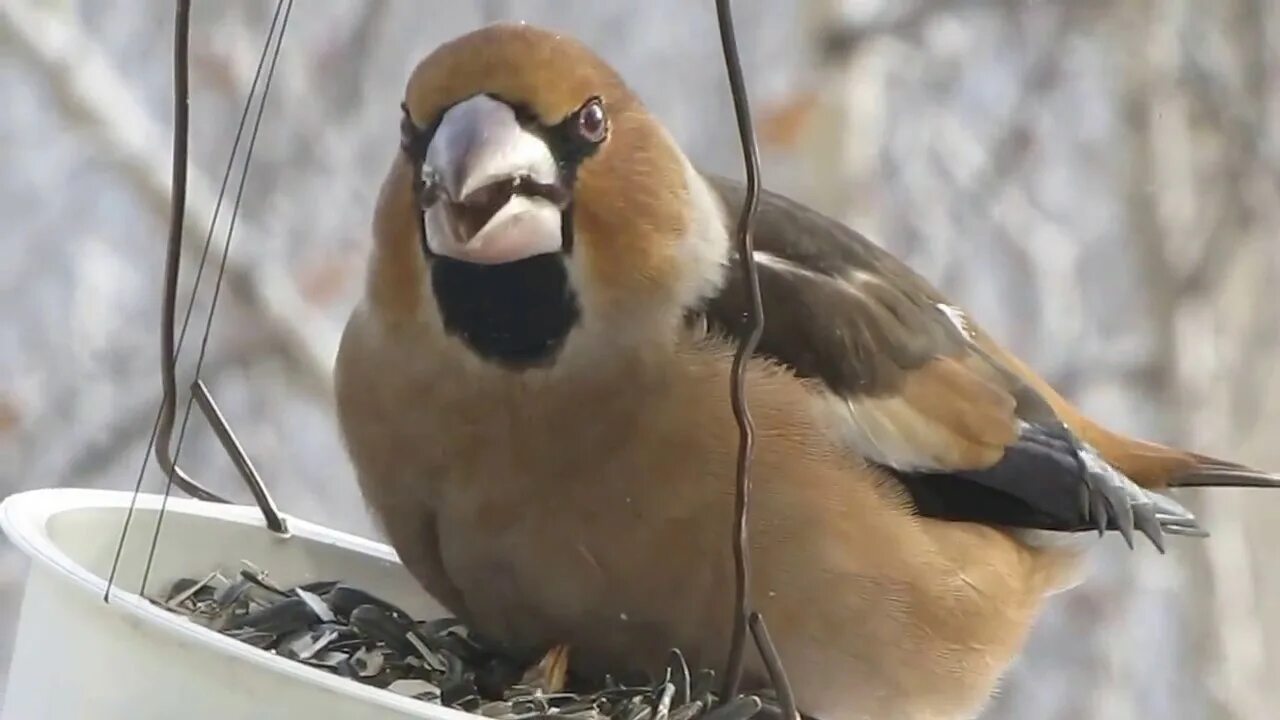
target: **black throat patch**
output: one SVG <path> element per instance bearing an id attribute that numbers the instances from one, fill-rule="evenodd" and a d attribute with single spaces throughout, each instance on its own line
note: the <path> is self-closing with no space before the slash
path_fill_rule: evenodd
<path id="1" fill-rule="evenodd" d="M 555 358 L 580 316 L 578 301 L 569 282 L 565 257 L 558 253 L 539 255 L 513 262 L 497 265 L 474 264 L 437 256 L 431 263 L 432 287 L 446 332 L 460 339 L 483 358 L 513 369 L 521 369 L 547 364 Z"/>

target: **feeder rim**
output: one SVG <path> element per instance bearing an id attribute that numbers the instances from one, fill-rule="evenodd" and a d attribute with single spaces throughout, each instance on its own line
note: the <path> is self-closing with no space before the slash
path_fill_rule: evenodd
<path id="1" fill-rule="evenodd" d="M 201 643 L 223 656 L 244 660 L 270 671 L 281 672 L 308 683 L 379 706 L 434 720 L 469 720 L 476 715 L 377 689 L 271 654 L 197 624 L 117 585 L 104 607 L 107 612 L 139 619 L 180 642 Z M 0 501 L 0 528 L 13 544 L 34 561 L 100 603 L 108 585 L 106 579 L 90 571 L 57 546 L 48 532 L 48 521 L 62 512 L 93 509 L 115 509 L 127 511 L 135 496 L 129 491 L 64 487 L 36 489 L 13 494 Z M 273 542 L 291 542 L 269 532 L 256 505 L 210 503 L 192 499 L 169 497 L 165 513 L 177 513 L 233 523 L 265 533 Z M 385 544 L 289 516 L 291 536 L 352 551 L 377 560 L 401 564 L 396 552 Z M 137 494 L 135 508 L 158 511 L 164 498 L 161 494 Z"/>

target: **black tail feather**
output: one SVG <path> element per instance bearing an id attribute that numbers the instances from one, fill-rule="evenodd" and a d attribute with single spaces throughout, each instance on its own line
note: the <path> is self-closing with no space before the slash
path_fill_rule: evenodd
<path id="1" fill-rule="evenodd" d="M 1176 487 L 1235 487 L 1280 488 L 1280 474 L 1268 473 L 1242 465 L 1207 457 L 1201 457 L 1201 462 L 1187 471 L 1171 479 L 1168 485 Z"/>

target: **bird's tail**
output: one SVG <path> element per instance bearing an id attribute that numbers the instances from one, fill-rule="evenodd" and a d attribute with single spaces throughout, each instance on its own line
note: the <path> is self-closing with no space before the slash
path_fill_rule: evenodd
<path id="1" fill-rule="evenodd" d="M 1081 434 L 1096 447 L 1105 459 L 1140 486 L 1150 489 L 1177 487 L 1237 487 L 1280 488 L 1280 474 L 1266 472 L 1234 462 L 1196 453 L 1184 451 L 1154 443 L 1121 436 L 1089 423 L 1089 427 L 1083 428 Z"/>
<path id="2" fill-rule="evenodd" d="M 1236 463 L 1128 437 L 1111 431 L 1093 422 L 1059 394 L 1022 361 L 1002 348 L 986 334 L 979 332 L 977 342 L 982 349 L 993 355 L 1046 401 L 1058 417 L 1079 437 L 1098 451 L 1102 458 L 1142 488 L 1157 490 L 1172 487 L 1247 487 L 1280 488 L 1280 473 L 1269 473 Z"/>
<path id="3" fill-rule="evenodd" d="M 1163 553 L 1165 549 L 1164 534 L 1208 537 L 1208 532 L 1201 527 L 1195 515 L 1173 498 L 1159 491 L 1172 487 L 1214 486 L 1221 487 L 1280 487 L 1280 475 L 1266 473 L 1238 464 L 1115 435 L 1091 426 L 1086 434 L 1104 441 L 1109 452 L 1096 447 L 1085 447 L 1082 457 L 1088 471 L 1086 483 L 1092 492 L 1087 494 L 1090 519 L 1102 518 L 1102 524 L 1095 523 L 1099 532 L 1116 529 L 1133 548 L 1135 531 L 1142 533 Z"/>
<path id="4" fill-rule="evenodd" d="M 1194 461 L 1187 469 L 1169 478 L 1168 485 L 1174 487 L 1251 487 L 1280 488 L 1280 474 L 1268 473 L 1240 464 L 1194 453 L 1185 453 Z"/>

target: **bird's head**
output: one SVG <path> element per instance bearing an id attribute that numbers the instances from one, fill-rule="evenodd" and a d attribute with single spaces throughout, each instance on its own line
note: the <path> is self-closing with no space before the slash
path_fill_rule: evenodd
<path id="1" fill-rule="evenodd" d="M 445 334 L 485 360 L 515 370 L 547 365 L 568 352 L 588 353 L 631 342 L 648 342 L 677 323 L 684 308 L 715 289 L 723 273 L 727 244 L 724 215 L 712 193 L 667 132 L 612 69 L 589 48 L 570 38 L 522 24 L 489 26 L 440 45 L 413 69 L 405 93 L 401 151 L 383 188 L 374 229 L 384 245 L 415 251 L 416 275 L 399 270 L 401 302 L 418 303 Z"/>

